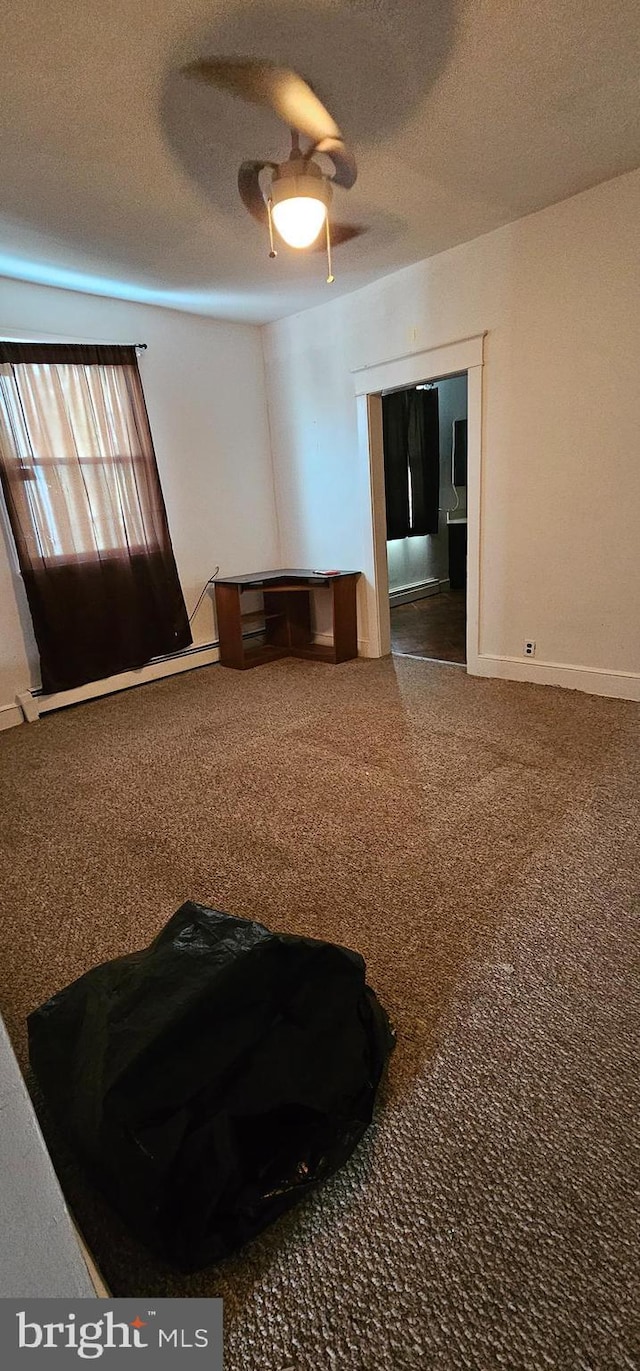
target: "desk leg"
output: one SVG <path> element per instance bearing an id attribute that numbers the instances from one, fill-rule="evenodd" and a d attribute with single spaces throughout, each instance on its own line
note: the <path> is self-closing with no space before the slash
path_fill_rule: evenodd
<path id="1" fill-rule="evenodd" d="M 357 633 L 356 577 L 344 577 L 332 582 L 331 588 L 332 594 L 334 652 L 333 661 L 338 663 L 355 658 L 358 654 Z"/>
<path id="2" fill-rule="evenodd" d="M 237 586 L 222 584 L 215 584 L 215 598 L 220 660 L 221 665 L 242 670 L 245 664 L 242 629 L 240 590 Z"/>

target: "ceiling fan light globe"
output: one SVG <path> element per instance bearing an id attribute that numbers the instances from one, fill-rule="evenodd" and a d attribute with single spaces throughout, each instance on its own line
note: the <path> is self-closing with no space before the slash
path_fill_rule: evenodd
<path id="1" fill-rule="evenodd" d="M 327 206 L 322 200 L 307 196 L 294 196 L 273 204 L 272 212 L 274 224 L 279 234 L 288 245 L 300 249 L 308 247 L 316 240 L 325 222 L 327 214 Z"/>

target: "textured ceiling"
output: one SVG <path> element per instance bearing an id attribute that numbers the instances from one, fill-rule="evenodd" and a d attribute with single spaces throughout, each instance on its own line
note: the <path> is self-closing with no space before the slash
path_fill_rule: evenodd
<path id="1" fill-rule="evenodd" d="M 320 302 L 640 165 L 640 11 L 636 0 L 467 0 L 254 0 L 244 4 L 219 0 L 2 0 L 3 59 L 0 87 L 3 132 L 0 141 L 0 273 L 175 306 L 221 317 L 266 321 Z M 294 66 L 313 83 L 356 152 L 360 174 L 354 190 L 335 193 L 335 217 L 368 225 L 367 234 L 335 252 L 336 283 L 326 286 L 323 256 L 284 249 L 270 262 L 263 230 L 245 213 L 236 191 L 236 168 L 244 157 L 280 158 L 288 152 L 288 132 L 269 112 L 244 105 L 234 97 L 187 80 L 179 72 L 185 61 L 212 54 L 264 57 Z"/>

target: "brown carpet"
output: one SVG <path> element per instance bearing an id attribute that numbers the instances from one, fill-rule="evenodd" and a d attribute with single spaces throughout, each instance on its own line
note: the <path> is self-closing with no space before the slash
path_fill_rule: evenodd
<path id="1" fill-rule="evenodd" d="M 473 680 L 460 670 L 398 658 L 333 668 L 285 661 L 242 675 L 211 667 L 61 713 L 1 735 L 4 890 L 1 1006 L 24 1062 L 24 1020 L 28 1010 L 97 961 L 143 946 L 187 896 L 286 929 L 345 942 L 365 954 L 370 979 L 395 1021 L 399 1041 L 376 1123 L 350 1164 L 311 1199 L 235 1258 L 193 1278 L 159 1268 L 81 1182 L 58 1140 L 52 1144 L 67 1193 L 114 1294 L 223 1294 L 227 1329 L 227 1371 L 447 1371 L 451 1369 L 609 1371 L 636 1366 L 629 1321 L 634 1253 L 631 1024 L 634 911 L 638 903 L 639 707 L 547 688 Z"/>

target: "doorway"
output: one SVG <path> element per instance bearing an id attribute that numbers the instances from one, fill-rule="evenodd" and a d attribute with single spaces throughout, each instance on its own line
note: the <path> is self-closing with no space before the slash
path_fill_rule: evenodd
<path id="1" fill-rule="evenodd" d="M 481 454 L 484 333 L 454 342 L 380 362 L 372 362 L 353 371 L 357 408 L 358 451 L 363 472 L 368 474 L 369 495 L 368 546 L 363 564 L 366 580 L 364 587 L 367 630 L 367 656 L 383 657 L 391 651 L 391 616 L 390 612 L 383 441 L 382 398 L 385 391 L 411 387 L 467 373 L 467 500 L 466 667 L 469 674 L 483 675 L 480 652 Z"/>
<path id="2" fill-rule="evenodd" d="M 464 666 L 466 659 L 467 431 L 467 372 L 382 394 L 388 582 L 390 610 L 391 650 L 394 654 L 422 657 Z"/>

